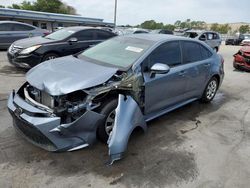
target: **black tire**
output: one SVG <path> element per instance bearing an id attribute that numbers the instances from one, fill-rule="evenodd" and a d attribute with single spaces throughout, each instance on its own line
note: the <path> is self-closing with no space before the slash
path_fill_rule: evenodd
<path id="1" fill-rule="evenodd" d="M 55 53 L 47 53 L 47 55 L 46 53 L 42 59 L 42 62 L 49 60 L 54 59 L 59 57 L 59 55 Z"/>
<path id="2" fill-rule="evenodd" d="M 103 143 L 107 143 L 107 141 L 109 137 L 109 135 L 106 130 L 106 122 L 109 116 L 112 116 L 109 118 L 114 118 L 115 115 L 113 114 L 115 109 L 116 109 L 118 103 L 117 99 L 111 99 L 106 102 L 100 107 L 99 113 L 103 114 L 105 117 L 103 121 L 99 126 L 97 129 L 97 136 Z M 110 132 L 112 130 L 111 128 Z M 111 126 L 113 125 L 108 125 Z M 107 123 L 109 123 L 108 121 Z"/>
<path id="3" fill-rule="evenodd" d="M 218 47 L 215 47 L 214 50 L 217 54 L 218 52 Z"/>
<path id="4" fill-rule="evenodd" d="M 234 61 L 233 66 L 234 68 L 238 70 L 239 70 L 239 67 Z"/>
<path id="5" fill-rule="evenodd" d="M 209 81 L 203 93 L 201 100 L 201 102 L 206 103 L 208 103 L 212 101 L 215 96 L 218 89 L 219 84 L 217 79 L 216 77 L 212 77 Z M 210 96 L 209 93 L 209 92 L 212 92 Z M 213 85 L 216 84 L 215 86 Z"/>

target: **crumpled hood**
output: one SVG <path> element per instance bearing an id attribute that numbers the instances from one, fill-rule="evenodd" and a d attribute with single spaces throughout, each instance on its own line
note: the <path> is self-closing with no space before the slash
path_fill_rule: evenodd
<path id="1" fill-rule="evenodd" d="M 44 37 L 39 36 L 37 37 L 27 38 L 15 41 L 14 44 L 14 45 L 19 46 L 25 48 L 31 47 L 32 46 L 41 44 L 45 44 L 53 42 L 56 42 L 56 40 L 52 40 L 44 38 Z"/>
<path id="2" fill-rule="evenodd" d="M 67 56 L 65 57 L 59 58 L 47 61 L 38 65 L 30 70 L 26 75 L 26 80 L 33 86 L 40 90 L 45 91 L 51 95 L 56 96 L 70 93 L 75 91 L 84 89 L 99 85 L 107 81 L 117 72 L 118 68 L 107 67 L 100 65 L 95 64 L 81 59 L 76 58 L 72 56 Z"/>

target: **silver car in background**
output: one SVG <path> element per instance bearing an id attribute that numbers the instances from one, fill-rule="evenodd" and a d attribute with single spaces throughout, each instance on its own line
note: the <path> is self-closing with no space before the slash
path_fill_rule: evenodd
<path id="1" fill-rule="evenodd" d="M 43 36 L 49 33 L 47 30 L 41 29 L 37 27 L 28 24 L 12 21 L 0 21 L 0 49 L 6 49 L 14 42 L 21 39 L 38 36 Z"/>
<path id="2" fill-rule="evenodd" d="M 219 48 L 222 42 L 222 38 L 221 40 L 219 33 L 212 31 L 193 30 L 187 30 L 189 31 L 185 32 L 184 36 L 190 38 L 197 39 L 201 41 L 203 41 L 208 45 L 215 51 L 218 52 L 219 50 Z"/>

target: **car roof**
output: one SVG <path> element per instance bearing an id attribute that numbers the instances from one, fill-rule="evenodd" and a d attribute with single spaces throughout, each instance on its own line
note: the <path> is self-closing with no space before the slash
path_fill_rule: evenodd
<path id="1" fill-rule="evenodd" d="M 66 27 L 62 29 L 77 31 L 83 30 L 87 30 L 92 29 L 96 30 L 100 30 L 110 32 L 110 31 L 105 30 L 101 28 L 94 27 L 84 26 L 73 26 L 71 27 Z"/>
<path id="2" fill-rule="evenodd" d="M 25 23 L 21 22 L 11 21 L 0 21 L 0 25 L 2 23 L 12 23 L 19 24 L 28 25 L 34 27 L 35 27 L 35 26 Z"/>
<path id="3" fill-rule="evenodd" d="M 17 24 L 26 25 L 37 29 L 41 29 L 40 28 L 33 25 L 21 22 L 11 21 L 0 21 L 0 24 L 7 23 L 13 24 Z"/>
<path id="4" fill-rule="evenodd" d="M 137 35 L 133 34 L 124 36 L 122 37 L 127 37 L 131 38 L 147 40 L 157 43 L 158 42 L 165 41 L 178 40 L 182 40 L 195 41 L 191 39 L 185 37 L 172 35 L 166 34 L 153 34 L 149 33 L 147 34 L 135 34 Z"/>
<path id="5" fill-rule="evenodd" d="M 187 31 L 185 32 L 188 33 L 198 33 L 199 34 L 207 32 L 216 33 L 218 32 L 206 30 L 189 30 Z"/>

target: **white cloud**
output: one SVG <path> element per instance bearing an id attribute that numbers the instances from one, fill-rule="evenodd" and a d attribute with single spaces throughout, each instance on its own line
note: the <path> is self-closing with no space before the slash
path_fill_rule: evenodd
<path id="1" fill-rule="evenodd" d="M 168 23 L 173 23 L 177 20 L 184 20 L 188 18 L 195 20 L 203 20 L 207 22 L 217 22 L 221 23 L 232 22 L 238 22 L 242 21 L 246 22 L 250 22 L 250 16 L 249 12 L 250 2 L 249 0 L 219 0 L 172 0 L 118 0 L 118 9 L 117 20 L 118 24 L 129 24 L 133 25 L 138 24 L 146 20 L 153 19 L 159 22 Z M 114 8 L 114 0 L 62 0 L 72 6 L 76 8 L 78 13 L 86 17 L 91 17 L 102 18 L 106 21 L 113 22 Z M 4 5 L 8 5 L 12 3 L 19 3 L 23 0 L 1 0 L 0 4 Z"/>

